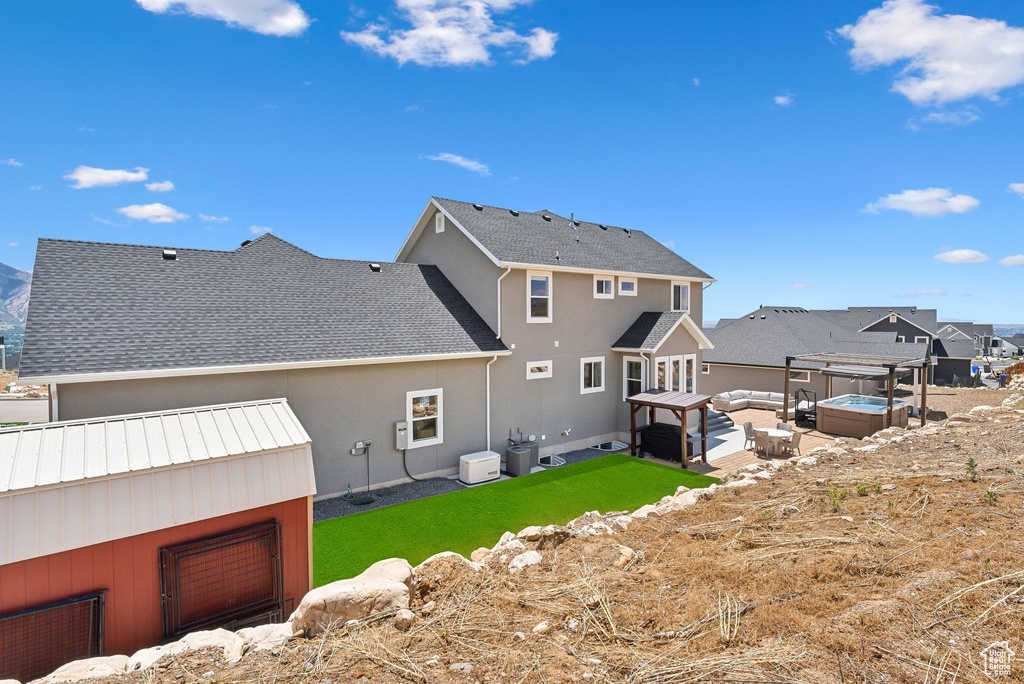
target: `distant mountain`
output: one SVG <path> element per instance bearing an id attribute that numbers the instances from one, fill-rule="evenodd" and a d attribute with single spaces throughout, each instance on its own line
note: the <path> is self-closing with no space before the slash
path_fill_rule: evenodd
<path id="1" fill-rule="evenodd" d="M 0 263 L 0 332 L 13 347 L 20 349 L 23 338 L 25 322 L 28 306 L 32 274 Z"/>

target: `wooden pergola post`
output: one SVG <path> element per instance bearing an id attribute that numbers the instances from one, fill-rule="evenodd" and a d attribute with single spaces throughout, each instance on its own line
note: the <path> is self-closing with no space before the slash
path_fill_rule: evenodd
<path id="1" fill-rule="evenodd" d="M 791 368 L 793 357 L 787 356 L 785 366 L 784 389 L 784 394 L 782 410 L 782 420 L 784 423 L 788 423 L 789 395 L 790 389 Z"/>
<path id="2" fill-rule="evenodd" d="M 887 398 L 888 402 L 887 409 L 887 423 L 886 427 L 892 427 L 894 396 L 895 375 L 896 365 L 888 365 L 889 369 L 887 387 Z"/>
<path id="3" fill-rule="evenodd" d="M 640 405 L 630 403 L 630 430 L 631 438 L 630 447 L 631 455 L 635 457 L 637 454 L 636 427 L 636 414 L 640 407 Z"/>
<path id="4" fill-rule="evenodd" d="M 708 461 L 707 452 L 708 420 L 708 405 L 706 404 L 700 409 L 701 415 L 701 424 L 702 436 L 701 440 L 702 450 L 702 458 L 705 465 Z"/>
<path id="5" fill-rule="evenodd" d="M 832 377 L 833 376 L 826 374 L 825 379 L 826 399 L 831 398 L 832 392 Z M 832 364 L 826 363 L 825 367 L 827 368 Z"/>
<path id="6" fill-rule="evenodd" d="M 681 467 L 685 470 L 688 466 L 688 445 L 687 422 L 687 411 L 684 407 L 681 412 L 680 424 L 681 426 L 681 442 L 682 446 L 681 457 Z"/>

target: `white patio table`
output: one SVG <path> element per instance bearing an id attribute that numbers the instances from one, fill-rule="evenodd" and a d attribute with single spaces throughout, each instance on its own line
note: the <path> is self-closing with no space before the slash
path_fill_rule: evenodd
<path id="1" fill-rule="evenodd" d="M 789 431 L 772 428 L 754 428 L 754 432 L 762 432 L 769 438 L 770 444 L 770 455 L 777 456 L 782 452 L 783 442 L 790 437 L 793 433 Z"/>

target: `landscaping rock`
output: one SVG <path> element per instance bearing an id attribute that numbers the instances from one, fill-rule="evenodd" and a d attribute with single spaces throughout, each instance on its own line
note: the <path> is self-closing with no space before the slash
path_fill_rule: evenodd
<path id="1" fill-rule="evenodd" d="M 530 566 L 538 564 L 544 559 L 539 552 L 530 550 L 518 555 L 509 563 L 508 569 L 512 573 L 517 573 Z"/>
<path id="2" fill-rule="evenodd" d="M 408 608 L 414 575 L 411 565 L 405 559 L 389 559 L 377 562 L 355 578 L 337 581 L 313 590 L 304 596 L 292 617 L 293 632 L 297 635 L 314 636 L 333 625 L 379 612 L 404 608 Z"/>
<path id="3" fill-rule="evenodd" d="M 613 566 L 617 568 L 623 568 L 634 558 L 635 552 L 632 548 L 624 545 L 617 545 L 617 549 L 619 552 L 619 557 L 613 562 Z"/>
<path id="4" fill-rule="evenodd" d="M 436 554 L 426 559 L 413 569 L 414 576 L 430 571 L 432 565 L 448 560 L 464 566 L 469 569 L 475 572 L 480 570 L 482 566 L 478 563 L 470 560 L 455 552 L 449 551 L 445 551 Z"/>
<path id="5" fill-rule="evenodd" d="M 542 535 L 542 527 L 534 525 L 533 526 L 529 526 L 520 531 L 517 536 L 519 539 L 523 539 L 527 541 L 537 541 Z"/>
<path id="6" fill-rule="evenodd" d="M 236 633 L 243 641 L 243 652 L 273 650 L 279 648 L 292 638 L 292 626 L 289 622 L 279 624 L 272 624 L 240 629 Z"/>
<path id="7" fill-rule="evenodd" d="M 473 562 L 480 563 L 485 562 L 487 558 L 492 554 L 491 549 L 484 547 L 480 547 L 472 552 L 470 557 Z"/>
<path id="8" fill-rule="evenodd" d="M 47 684 L 59 682 L 73 682 L 95 678 L 116 676 L 124 673 L 128 668 L 130 659 L 123 655 L 112 655 L 78 660 L 65 664 L 49 675 L 38 680 L 35 680 L 37 684 Z"/>
<path id="9" fill-rule="evenodd" d="M 545 620 L 535 626 L 531 631 L 538 634 L 543 634 L 549 631 L 551 627 L 550 622 Z"/>
<path id="10" fill-rule="evenodd" d="M 644 519 L 650 517 L 654 518 L 660 516 L 655 509 L 655 506 L 650 503 L 639 508 L 630 515 L 631 518 L 638 519 Z"/>
<path id="11" fill-rule="evenodd" d="M 410 609 L 400 609 L 396 614 L 394 620 L 394 626 L 401 631 L 407 631 L 415 624 L 417 617 Z"/>

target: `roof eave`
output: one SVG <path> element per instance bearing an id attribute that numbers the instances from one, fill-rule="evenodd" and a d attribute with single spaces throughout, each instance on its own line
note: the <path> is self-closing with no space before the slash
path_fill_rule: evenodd
<path id="1" fill-rule="evenodd" d="M 620 276 L 667 280 L 713 283 L 718 281 L 711 276 L 703 277 L 667 274 L 658 274 L 635 271 L 618 271 L 604 268 L 574 267 L 537 263 L 499 261 L 497 266 L 504 268 L 545 270 L 555 272 L 580 273 L 591 274 L 595 273 Z"/>

